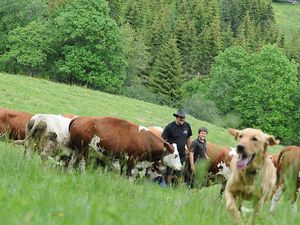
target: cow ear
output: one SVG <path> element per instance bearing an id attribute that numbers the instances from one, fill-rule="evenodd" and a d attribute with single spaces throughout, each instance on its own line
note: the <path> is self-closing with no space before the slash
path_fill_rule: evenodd
<path id="1" fill-rule="evenodd" d="M 232 128 L 228 128 L 229 133 L 233 136 L 234 136 L 235 140 L 237 140 L 237 138 L 240 132 L 239 130 Z"/>
<path id="2" fill-rule="evenodd" d="M 174 149 L 173 145 L 169 144 L 168 142 L 164 142 L 164 144 L 163 144 L 165 149 L 169 152 L 172 153 L 174 153 Z"/>
<path id="3" fill-rule="evenodd" d="M 280 143 L 280 141 L 275 139 L 275 137 L 271 135 L 267 135 L 267 141 L 270 146 L 272 146 L 276 145 Z"/>

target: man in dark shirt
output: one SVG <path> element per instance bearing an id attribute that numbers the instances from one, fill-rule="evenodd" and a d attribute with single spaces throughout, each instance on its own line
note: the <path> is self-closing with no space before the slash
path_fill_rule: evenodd
<path id="1" fill-rule="evenodd" d="M 206 150 L 207 150 L 206 143 L 206 137 L 208 132 L 207 128 L 203 127 L 200 127 L 198 131 L 198 138 L 193 141 L 189 150 L 189 153 L 188 168 L 186 172 L 185 181 L 192 189 L 194 186 L 194 182 L 195 178 L 194 173 L 195 175 L 195 165 L 198 160 L 198 159 L 207 161 L 205 160 L 207 159 Z"/>
<path id="2" fill-rule="evenodd" d="M 191 141 L 192 132 L 190 124 L 185 121 L 185 112 L 182 110 L 178 110 L 177 112 L 172 115 L 176 117 L 176 120 L 168 124 L 165 128 L 162 134 L 162 138 L 171 144 L 176 142 L 181 162 L 183 165 L 183 169 L 186 159 L 186 150 L 190 147 L 192 140 Z M 175 174 L 179 177 L 182 176 L 182 171 L 176 172 L 171 169 L 172 168 L 167 167 L 167 183 L 169 186 L 172 182 L 172 179 Z"/>

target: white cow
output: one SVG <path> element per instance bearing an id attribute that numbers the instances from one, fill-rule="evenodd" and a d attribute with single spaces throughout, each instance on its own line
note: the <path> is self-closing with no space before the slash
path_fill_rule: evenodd
<path id="1" fill-rule="evenodd" d="M 42 159 L 47 159 L 50 157 L 59 158 L 63 155 L 67 155 L 71 154 L 72 150 L 66 147 L 70 144 L 69 126 L 71 119 L 60 115 L 46 114 L 35 114 L 32 118 L 27 125 L 26 136 L 24 141 L 25 147 L 25 154 L 34 152 L 38 152 Z"/>

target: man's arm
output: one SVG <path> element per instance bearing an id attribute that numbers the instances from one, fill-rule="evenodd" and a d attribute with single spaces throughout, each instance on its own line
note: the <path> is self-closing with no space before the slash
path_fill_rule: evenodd
<path id="1" fill-rule="evenodd" d="M 196 171 L 195 170 L 194 157 L 194 152 L 190 151 L 189 154 L 189 159 L 192 172 Z"/>
<path id="2" fill-rule="evenodd" d="M 169 126 L 168 124 L 164 129 L 161 136 L 165 141 L 168 141 L 169 136 L 170 134 L 169 135 L 170 131 Z"/>
<path id="3" fill-rule="evenodd" d="M 189 150 L 191 147 L 192 141 L 192 137 L 190 136 L 187 140 L 187 146 Z"/>

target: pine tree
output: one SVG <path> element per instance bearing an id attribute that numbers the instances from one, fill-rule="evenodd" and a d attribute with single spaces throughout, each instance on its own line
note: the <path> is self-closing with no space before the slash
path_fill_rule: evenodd
<path id="1" fill-rule="evenodd" d="M 181 86 L 184 82 L 183 72 L 182 67 L 181 59 L 179 51 L 176 45 L 176 39 L 173 37 L 166 42 L 161 48 L 155 61 L 151 75 L 149 84 L 153 92 L 160 96 L 161 103 L 172 106 L 176 106 L 181 97 L 180 90 Z"/>
<path id="2" fill-rule="evenodd" d="M 222 38 L 221 23 L 219 15 L 217 15 L 212 18 L 212 22 L 209 27 L 208 27 L 204 30 L 200 36 L 199 53 L 200 53 L 199 58 L 199 70 L 201 74 L 209 74 L 210 68 L 211 63 L 213 62 L 213 58 L 219 54 L 219 53 L 222 49 Z"/>
<path id="3" fill-rule="evenodd" d="M 183 66 L 183 70 L 186 78 L 188 79 L 192 78 L 195 74 L 197 63 L 197 40 L 196 29 L 195 29 L 193 21 L 189 21 L 187 17 L 187 15 L 183 15 L 177 22 L 176 31 L 177 42 L 178 48 L 182 57 Z"/>

